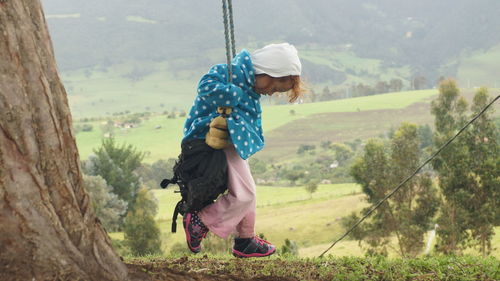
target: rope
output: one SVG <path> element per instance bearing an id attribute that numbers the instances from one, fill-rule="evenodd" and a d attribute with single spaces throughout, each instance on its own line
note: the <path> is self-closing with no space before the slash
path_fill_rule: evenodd
<path id="1" fill-rule="evenodd" d="M 443 145 L 428 159 L 419 167 L 415 171 L 412 175 L 408 177 L 402 182 L 393 190 L 382 199 L 359 220 L 344 234 L 338 239 L 327 249 L 319 256 L 320 258 L 332 248 L 333 246 L 344 238 L 362 222 L 375 210 L 384 202 L 388 199 L 397 191 L 407 182 L 412 178 L 427 164 L 432 160 L 447 146 L 459 135 L 472 123 L 478 118 L 494 103 L 500 98 L 500 95 L 499 95 L 491 101 L 485 108 L 464 126 L 460 129 L 458 133 L 450 139 Z"/>
<path id="2" fill-rule="evenodd" d="M 234 35 L 233 13 L 232 12 L 232 0 L 222 0 L 223 17 L 224 29 L 226 49 L 226 55 L 228 70 L 228 81 L 232 83 L 232 70 L 231 59 L 236 55 Z M 228 17 L 229 19 L 229 25 L 228 22 Z"/>
<path id="3" fill-rule="evenodd" d="M 227 0 L 228 2 L 229 21 L 230 27 L 231 43 L 232 53 L 231 57 L 233 58 L 236 56 L 236 52 L 234 34 L 234 30 L 233 15 L 232 4 L 232 0 Z"/>

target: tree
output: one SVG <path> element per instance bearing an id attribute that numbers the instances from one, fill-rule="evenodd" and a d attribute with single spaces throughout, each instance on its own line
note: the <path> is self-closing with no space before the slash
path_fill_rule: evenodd
<path id="1" fill-rule="evenodd" d="M 354 153 L 353 152 L 347 145 L 343 144 L 338 144 L 336 143 L 331 146 L 335 153 L 335 156 L 338 162 L 341 164 L 345 163 L 346 161 L 352 157 Z"/>
<path id="2" fill-rule="evenodd" d="M 421 147 L 423 149 L 431 146 L 432 144 L 432 134 L 433 136 L 432 130 L 428 124 L 426 124 L 418 127 L 418 135 L 420 139 Z"/>
<path id="3" fill-rule="evenodd" d="M 142 184 L 146 186 L 151 189 L 152 188 L 158 188 L 161 181 L 166 178 L 170 178 L 174 175 L 172 170 L 174 165 L 175 165 L 176 159 L 172 158 L 167 159 L 169 160 L 164 160 L 160 159 L 152 164 L 145 163 L 141 163 L 141 165 L 136 171 L 138 175 L 141 179 Z"/>
<path id="4" fill-rule="evenodd" d="M 114 121 L 110 119 L 111 120 L 107 120 L 105 124 L 101 126 L 101 130 L 103 134 L 104 137 L 112 137 L 114 134 L 115 127 L 114 126 Z"/>
<path id="5" fill-rule="evenodd" d="M 85 164 L 85 173 L 89 175 L 98 175 L 105 179 L 108 185 L 112 186 L 113 193 L 117 194 L 119 198 L 123 200 L 129 204 L 129 209 L 133 206 L 136 194 L 140 186 L 139 176 L 135 173 L 136 169 L 140 167 L 144 154 L 131 145 L 124 144 L 118 147 L 113 137 L 107 139 L 103 139 L 101 147 L 94 151 L 95 156 L 89 158 Z"/>
<path id="6" fill-rule="evenodd" d="M 413 87 L 414 90 L 418 90 L 426 88 L 427 84 L 427 80 L 424 76 L 420 75 L 419 76 L 415 76 L 412 81 Z"/>
<path id="7" fill-rule="evenodd" d="M 401 79 L 395 78 L 393 79 L 391 79 L 389 83 L 389 89 L 394 92 L 399 92 L 401 91 L 403 87 L 403 83 Z"/>
<path id="8" fill-rule="evenodd" d="M 471 235 L 467 230 L 468 213 L 465 207 L 472 195 L 468 187 L 471 183 L 470 178 L 466 176 L 469 174 L 470 170 L 467 164 L 471 155 L 468 153 L 465 138 L 456 138 L 432 163 L 434 170 L 438 173 L 439 183 L 439 187 L 443 196 L 440 210 L 440 214 L 437 220 L 439 227 L 437 231 L 438 236 L 436 248 L 438 251 L 449 254 L 459 252 L 466 247 Z M 463 97 L 460 97 L 458 88 L 453 80 L 447 79 L 440 84 L 438 98 L 431 103 L 431 112 L 435 117 L 435 129 L 433 142 L 436 148 L 441 146 L 456 133 L 456 131 L 466 123 L 466 117 L 467 103 Z"/>
<path id="9" fill-rule="evenodd" d="M 334 95 L 330 90 L 328 86 L 325 86 L 322 91 L 321 95 L 319 97 L 319 101 L 327 101 L 332 100 L 334 99 Z"/>
<path id="10" fill-rule="evenodd" d="M 310 199 L 312 198 L 312 194 L 317 191 L 318 187 L 318 182 L 313 180 L 307 183 L 305 187 L 306 191 L 310 194 Z"/>
<path id="11" fill-rule="evenodd" d="M 466 131 L 465 138 L 467 143 L 468 151 L 471 156 L 468 163 L 470 182 L 469 188 L 472 195 L 464 206 L 469 214 L 470 221 L 468 223 L 471 233 L 471 238 L 477 241 L 480 251 L 484 257 L 491 252 L 491 242 L 494 232 L 494 222 L 496 217 L 500 211 L 500 208 L 496 201 L 500 196 L 500 160 L 500 152 L 496 141 L 496 137 L 498 130 L 490 116 L 493 114 L 492 110 L 488 110 L 479 118 L 478 118 L 470 129 Z M 473 116 L 477 115 L 489 102 L 489 96 L 486 88 L 480 88 L 474 96 L 471 109 Z"/>
<path id="12" fill-rule="evenodd" d="M 303 178 L 304 172 L 301 170 L 297 170 L 293 169 L 291 170 L 287 170 L 285 173 L 285 178 L 289 180 L 292 186 L 295 186 L 297 180 L 299 180 L 302 176 Z"/>
<path id="13" fill-rule="evenodd" d="M 299 147 L 297 151 L 297 154 L 302 154 L 306 152 L 307 151 L 314 151 L 316 147 L 317 146 L 313 145 L 312 145 L 303 144 L 299 145 Z"/>
<path id="14" fill-rule="evenodd" d="M 263 174 L 268 170 L 266 162 L 258 159 L 259 158 L 253 157 L 248 161 L 251 168 L 252 174 L 258 175 L 262 175 Z"/>
<path id="15" fill-rule="evenodd" d="M 329 140 L 325 140 L 327 141 L 322 141 L 320 145 L 321 148 L 325 150 L 326 150 L 330 149 L 332 142 Z"/>
<path id="16" fill-rule="evenodd" d="M 366 240 L 372 251 L 382 254 L 387 254 L 391 236 L 396 236 L 399 247 L 396 251 L 402 256 L 409 256 L 413 257 L 419 254 L 424 245 L 424 235 L 430 226 L 438 206 L 438 201 L 429 174 L 419 174 L 407 183 L 377 209 L 369 222 L 365 224 L 364 228 L 357 233 L 359 240 Z M 365 147 L 364 155 L 356 160 L 356 164 L 352 168 L 352 174 L 356 182 L 362 185 L 363 191 L 368 197 L 368 201 L 372 206 L 376 204 L 393 188 L 401 182 L 417 168 L 421 155 L 419 139 L 417 133 L 417 126 L 413 124 L 403 123 L 395 132 L 389 144 L 378 140 L 371 140 Z"/>
<path id="17" fill-rule="evenodd" d="M 124 228 L 125 243 L 131 250 L 134 255 L 139 256 L 143 256 L 149 254 L 161 254 L 161 246 L 160 231 L 155 222 L 154 218 L 157 212 L 157 205 L 151 193 L 145 188 L 141 188 L 138 193 L 135 207 L 133 211 L 129 212 L 126 218 Z"/>
<path id="18" fill-rule="evenodd" d="M 15 1 L 0 1 L 0 81 L 0 210 L 0 280 L 128 280 L 127 269 L 112 249 L 110 240 L 92 210 L 89 197 L 83 186 L 79 160 L 66 93 L 57 72 L 52 45 L 39 0 L 19 0 Z"/>
<path id="19" fill-rule="evenodd" d="M 400 250 L 403 256 L 417 256 L 423 248 L 424 244 L 424 236 L 427 231 L 432 225 L 432 220 L 438 209 L 438 198 L 436 194 L 436 190 L 432 183 L 430 175 L 423 173 L 418 175 L 395 193 L 391 199 L 394 207 L 394 215 L 397 221 L 398 229 L 396 232 L 400 246 Z M 416 125 L 403 122 L 391 141 L 391 171 L 390 175 L 392 182 L 392 186 L 395 186 L 416 170 L 419 165 L 422 153 Z"/>
<path id="20" fill-rule="evenodd" d="M 124 201 L 119 199 L 117 195 L 112 192 L 112 188 L 108 186 L 103 178 L 99 176 L 91 176 L 83 175 L 84 187 L 89 194 L 92 202 L 92 206 L 96 215 L 108 231 L 118 231 L 121 216 L 124 215 L 127 209 L 127 203 Z"/>
<path id="21" fill-rule="evenodd" d="M 376 85 L 375 84 L 375 89 L 374 89 L 376 93 L 385 93 L 389 92 L 390 87 L 388 83 L 385 81 L 378 81 Z"/>

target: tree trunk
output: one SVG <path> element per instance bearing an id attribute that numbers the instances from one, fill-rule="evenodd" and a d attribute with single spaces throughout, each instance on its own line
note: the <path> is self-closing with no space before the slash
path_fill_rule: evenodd
<path id="1" fill-rule="evenodd" d="M 127 269 L 112 249 L 109 237 L 91 209 L 88 196 L 83 187 L 78 153 L 72 128 L 72 123 L 66 93 L 58 76 L 51 43 L 41 5 L 39 0 L 0 0 L 0 280 L 128 280 Z"/>

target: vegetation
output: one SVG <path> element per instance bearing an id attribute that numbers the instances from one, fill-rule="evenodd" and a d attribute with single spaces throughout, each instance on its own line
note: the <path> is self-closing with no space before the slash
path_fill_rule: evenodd
<path id="1" fill-rule="evenodd" d="M 131 145 L 126 145 L 118 146 L 113 138 L 105 138 L 102 142 L 102 146 L 94 151 L 95 155 L 83 163 L 84 172 L 88 175 L 100 176 L 106 181 L 107 185 L 112 187 L 114 193 L 128 204 L 129 211 L 134 205 L 136 194 L 140 186 L 139 177 L 133 172 L 139 167 L 144 156 L 143 152 L 138 152 L 136 148 Z"/>
<path id="2" fill-rule="evenodd" d="M 127 208 L 127 202 L 124 201 L 118 198 L 116 194 L 112 192 L 112 189 L 101 176 L 90 176 L 84 174 L 83 176 L 84 186 L 90 196 L 92 202 L 92 206 L 96 215 L 99 219 L 107 231 L 118 231 L 120 228 L 121 218 L 126 214 Z"/>
<path id="3" fill-rule="evenodd" d="M 148 191 L 147 189 L 143 188 L 137 194 L 136 203 L 134 209 L 127 215 L 124 226 L 124 242 L 129 248 L 133 256 L 141 256 L 155 254 L 162 254 L 161 247 L 160 231 L 156 224 L 154 218 L 157 212 L 157 205 L 154 198 Z"/>
<path id="4" fill-rule="evenodd" d="M 334 140 L 338 143 L 353 141 L 359 138 L 374 137 L 385 132 L 392 126 L 397 126 L 401 121 L 414 119 L 419 120 L 419 124 L 432 123 L 431 117 L 427 109 L 406 107 L 421 102 L 428 102 L 429 98 L 435 96 L 438 91 L 430 90 L 395 93 L 334 101 L 291 105 L 264 107 L 263 112 L 263 123 L 266 139 L 266 145 L 265 152 L 256 154 L 257 158 L 269 162 L 270 158 L 277 160 L 295 155 L 300 144 L 313 145 L 319 146 L 321 141 Z M 141 114 L 141 122 L 139 126 L 131 128 L 121 128 L 115 127 L 113 134 L 117 144 L 127 143 L 139 148 L 146 153 L 144 160 L 149 163 L 162 159 L 176 158 L 180 152 L 180 141 L 182 137 L 184 118 L 169 119 L 166 115 L 150 114 Z M 107 122 L 108 118 L 83 118 L 74 125 L 87 123 L 94 125 L 94 130 L 90 132 L 81 132 L 76 137 L 81 158 L 86 160 L 100 144 L 104 134 L 101 130 L 101 123 Z M 112 117 L 116 124 L 132 114 Z M 289 111 L 295 109 L 296 114 L 292 116 Z M 274 148 L 279 141 L 279 150 Z M 289 135 L 296 131 L 292 139 Z M 405 108 L 404 114 L 399 111 Z"/>
<path id="5" fill-rule="evenodd" d="M 170 270 L 181 272 L 189 272 L 197 275 L 204 280 L 228 280 L 239 278 L 246 280 L 342 280 L 385 280 L 392 281 L 415 280 L 448 280 L 452 281 L 473 280 L 480 280 L 491 281 L 500 279 L 500 262 L 493 258 L 483 258 L 468 256 L 445 256 L 425 257 L 413 259 L 389 259 L 381 256 L 365 257 L 342 257 L 312 258 L 306 259 L 289 256 L 274 256 L 264 259 L 235 259 L 227 256 L 213 255 L 201 255 L 194 257 L 157 257 L 153 256 L 141 259 L 127 259 L 126 262 L 135 266 L 137 271 L 143 270 L 156 281 L 161 279 Z"/>
<path id="6" fill-rule="evenodd" d="M 367 206 L 362 201 L 363 196 L 351 194 L 360 191 L 356 185 L 346 185 L 347 189 L 340 185 L 328 185 L 326 180 L 336 182 L 350 182 L 349 170 L 356 156 L 361 156 L 363 150 L 370 149 L 371 145 L 358 140 L 335 143 L 330 140 L 323 140 L 314 145 L 308 144 L 299 145 L 293 158 L 285 162 L 265 161 L 254 157 L 249 161 L 257 182 L 276 185 L 267 187 L 260 187 L 258 206 L 261 218 L 258 222 L 258 229 L 266 233 L 270 240 L 286 248 L 286 241 L 293 241 L 301 253 L 317 253 L 323 249 L 315 248 L 331 241 L 333 235 L 340 234 L 341 228 L 333 229 L 340 224 L 340 218 L 348 215 L 354 208 L 358 211 Z M 390 202 L 396 211 L 392 212 L 398 219 L 387 220 L 385 228 L 395 230 L 375 239 L 380 243 L 378 248 L 388 248 L 381 251 L 372 251 L 390 255 L 416 256 L 422 252 L 423 242 L 435 211 L 435 201 L 432 196 L 437 193 L 429 191 L 433 182 L 421 174 L 421 178 L 411 183 L 407 193 L 401 193 L 399 201 Z M 385 139 L 379 140 L 383 145 L 380 153 L 386 153 L 385 160 L 387 168 L 380 178 L 383 188 L 389 188 L 412 170 L 422 157 L 428 153 L 432 131 L 430 127 L 406 124 L 379 135 Z M 185 252 L 184 238 L 182 234 L 169 234 L 170 216 L 177 199 L 169 190 L 156 190 L 152 192 L 160 201 L 160 211 L 155 218 L 157 224 L 162 229 L 163 251 L 167 253 Z M 171 157 L 168 161 L 160 160 L 151 164 L 142 162 L 133 172 L 139 183 L 154 189 L 161 179 L 168 177 L 175 159 Z M 145 114 L 138 117 L 140 126 L 130 130 L 160 132 L 153 127 L 158 117 L 167 120 L 164 116 Z M 207 241 L 206 251 L 210 253 L 224 253 L 231 245 L 231 241 L 224 241 L 211 236 Z M 344 245 L 345 249 L 355 249 L 355 253 L 361 254 L 362 250 L 350 241 L 345 241 Z M 415 201 L 405 200 L 420 192 L 426 195 Z M 285 222 L 278 231 L 275 226 L 276 220 Z M 294 118 L 303 112 L 298 109 L 293 117 L 287 112 L 289 118 Z M 314 191 L 314 184 L 318 188 L 314 197 L 307 190 Z M 420 228 L 412 226 L 410 222 L 421 223 Z M 281 185 L 300 185 L 294 188 L 278 186 Z M 386 94 L 393 99 L 400 95 Z M 327 212 L 328 206 L 337 206 Z M 422 207 L 422 216 L 417 210 Z M 119 118 L 129 118 L 125 114 Z M 315 237 L 314 241 L 306 237 Z M 120 147 L 114 143 L 115 149 Z M 122 149 L 128 146 L 122 144 Z M 282 110 L 281 106 L 275 109 Z M 377 165 L 367 165 L 373 167 Z"/>
<path id="7" fill-rule="evenodd" d="M 306 190 L 310 195 L 312 199 L 312 194 L 316 192 L 318 188 L 318 182 L 313 180 L 308 183 L 307 183 L 305 187 Z"/>
<path id="8" fill-rule="evenodd" d="M 500 185 L 498 178 L 499 165 L 498 161 L 500 157 L 497 142 L 498 132 L 492 119 L 491 120 L 491 110 L 483 115 L 461 138 L 457 139 L 433 162 L 433 166 L 438 174 L 441 192 L 443 196 L 440 215 L 437 220 L 439 225 L 438 232 L 439 238 L 437 248 L 444 253 L 457 253 L 470 246 L 471 239 L 475 240 L 484 256 L 491 251 L 491 241 L 493 233 L 493 227 L 498 224 L 495 219 L 500 211 L 498 207 L 498 200 Z M 446 80 L 441 83 L 439 98 L 432 103 L 432 112 L 436 117 L 435 121 L 436 131 L 434 135 L 434 140 L 436 147 L 440 146 L 471 118 L 466 114 L 468 105 L 465 99 L 459 95 L 459 91 L 454 81 Z M 488 102 L 489 98 L 486 89 L 480 89 L 473 98 L 472 114 L 477 114 Z"/>
<path id="9" fill-rule="evenodd" d="M 414 257 L 420 254 L 424 245 L 424 236 L 430 226 L 438 206 L 438 200 L 430 175 L 425 173 L 416 176 L 377 209 L 366 223 L 358 227 L 353 236 L 357 240 L 370 245 L 369 253 L 387 255 L 392 237 L 396 236 L 398 245 L 397 251 L 401 257 L 409 256 Z M 363 214 L 374 206 L 402 181 L 416 170 L 420 163 L 422 155 L 416 125 L 403 123 L 393 136 L 389 144 L 377 139 L 369 140 L 364 149 L 364 154 L 358 158 L 352 168 L 352 174 L 357 183 L 361 184 L 370 207 L 363 210 Z M 360 219 L 353 214 L 342 223 L 348 228 Z"/>

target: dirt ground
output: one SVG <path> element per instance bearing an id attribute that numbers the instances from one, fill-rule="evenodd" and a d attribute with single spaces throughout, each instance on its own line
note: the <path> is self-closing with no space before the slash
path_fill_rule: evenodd
<path id="1" fill-rule="evenodd" d="M 165 259 L 149 261 L 148 262 L 137 260 L 127 262 L 130 276 L 133 280 L 170 281 L 224 281 L 228 280 L 233 281 L 251 280 L 258 281 L 296 281 L 296 278 L 279 276 L 268 272 L 268 276 L 256 274 L 254 272 L 262 272 L 264 265 L 269 266 L 269 263 L 275 264 L 278 268 L 285 265 L 280 265 L 278 260 L 243 260 L 239 259 L 229 260 L 215 260 L 211 258 L 191 258 L 184 257 L 176 259 Z"/>

